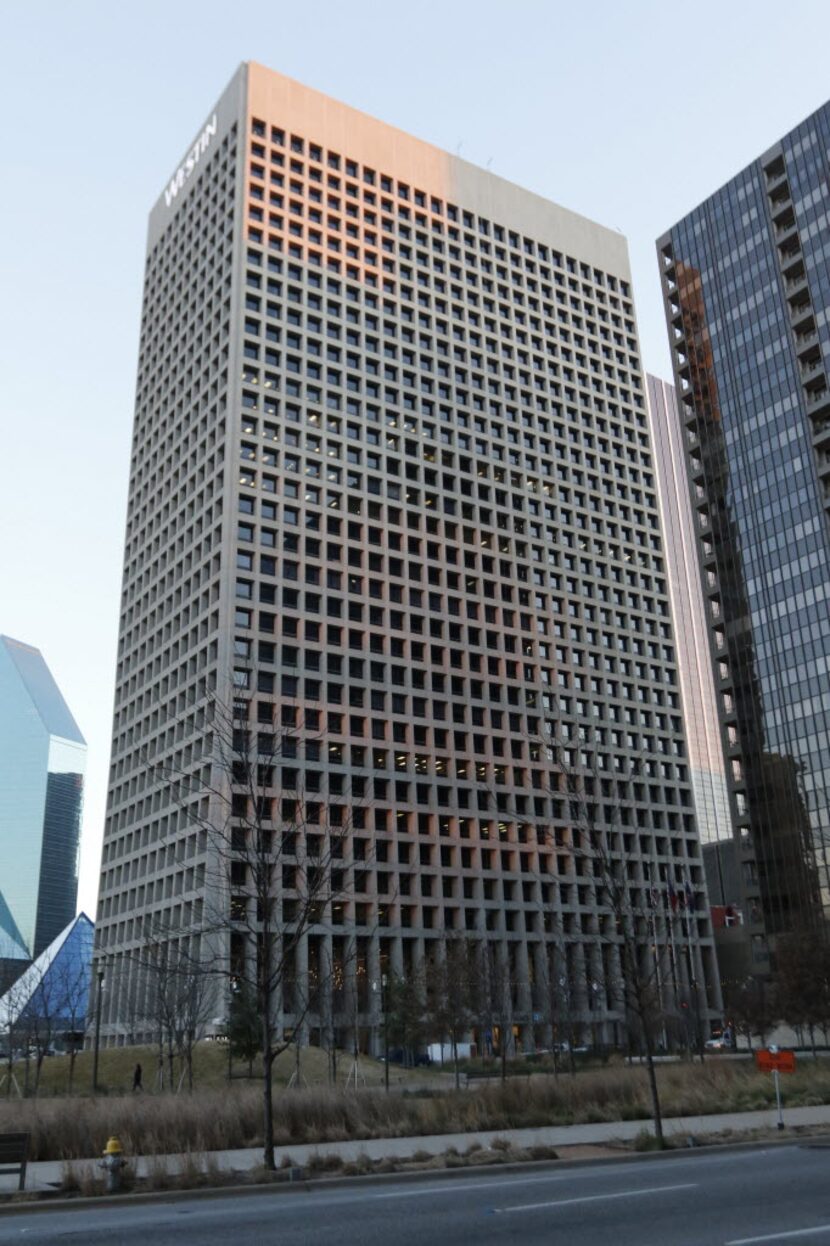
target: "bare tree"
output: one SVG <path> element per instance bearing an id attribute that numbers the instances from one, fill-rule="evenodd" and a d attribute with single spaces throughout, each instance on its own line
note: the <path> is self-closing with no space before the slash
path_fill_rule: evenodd
<path id="1" fill-rule="evenodd" d="M 339 1042 L 347 1030 L 352 1030 L 353 1046 L 359 1048 L 359 1034 L 362 1005 L 370 1006 L 370 999 L 362 1000 L 359 988 L 360 971 L 356 939 L 339 935 L 330 939 L 324 938 L 315 939 L 309 950 L 309 991 L 308 1011 L 309 1021 L 316 1022 L 320 1047 L 327 1053 L 328 1079 L 331 1085 L 337 1085 L 337 1059 Z M 371 983 L 372 992 L 376 991 L 381 983 Z"/>
<path id="2" fill-rule="evenodd" d="M 273 1063 L 290 1042 L 283 1019 L 290 1015 L 293 1034 L 305 1025 L 310 999 L 306 958 L 309 931 L 332 931 L 332 901 L 344 894 L 345 862 L 350 826 L 344 805 L 301 784 L 295 768 L 299 740 L 293 708 L 259 698 L 254 707 L 245 695 L 228 704 L 212 696 L 204 704 L 205 749 L 199 767 L 182 770 L 156 768 L 190 825 L 201 832 L 206 862 L 206 892 L 202 913 L 202 953 L 224 980 L 225 998 L 233 987 L 243 986 L 255 994 L 262 1023 L 263 1130 L 265 1167 L 274 1169 Z"/>
<path id="3" fill-rule="evenodd" d="M 171 1006 L 169 1010 L 179 1067 L 178 1088 L 187 1078 L 187 1089 L 193 1091 L 193 1049 L 213 1014 L 216 995 L 216 983 L 211 975 L 211 966 L 199 956 L 198 939 L 192 947 L 188 940 L 174 947 L 172 957 Z"/>
<path id="4" fill-rule="evenodd" d="M 14 1066 L 16 1054 L 25 1046 L 28 1052 L 28 1021 L 25 1014 L 29 993 L 25 979 L 21 974 L 9 984 L 2 998 L 3 1007 L 0 1013 L 0 1030 L 5 1046 L 6 1071 L 2 1080 L 5 1087 L 6 1096 L 11 1097 L 13 1091 L 21 1096 L 21 1090 L 15 1074 Z"/>
<path id="5" fill-rule="evenodd" d="M 624 852 L 624 837 L 619 833 L 628 775 L 603 789 L 597 775 L 579 773 L 559 760 L 572 823 L 573 851 L 584 868 L 586 883 L 591 889 L 598 914 L 599 938 L 611 951 L 611 963 L 616 969 L 615 982 L 606 985 L 618 994 L 628 1025 L 634 1027 L 644 1052 L 658 1146 L 664 1146 L 662 1115 L 655 1065 L 659 1037 L 664 1027 L 663 994 L 661 987 L 661 949 L 657 925 L 659 902 L 649 879 L 637 876 L 634 863 Z M 600 794 L 604 789 L 608 798 L 600 805 Z"/>
<path id="6" fill-rule="evenodd" d="M 746 1038 L 748 1049 L 752 1050 L 752 1036 L 757 1036 L 762 1045 L 778 1019 L 778 1009 L 774 985 L 759 977 L 752 976 L 745 979 L 727 984 L 724 991 L 724 1004 L 727 1014 L 735 1029 L 736 1034 L 742 1034 Z"/>
<path id="7" fill-rule="evenodd" d="M 425 973 L 426 997 L 428 1024 L 443 1045 L 445 1039 L 449 1040 L 452 1054 L 456 1089 L 460 1088 L 460 1075 L 458 1057 L 458 1044 L 469 1029 L 472 1020 L 475 995 L 475 956 L 473 947 L 468 940 L 460 937 L 453 937 L 441 948 L 441 953 L 427 964 Z"/>
<path id="8" fill-rule="evenodd" d="M 33 1000 L 27 1005 L 24 1015 L 24 1034 L 27 1047 L 26 1058 L 27 1062 L 26 1077 L 28 1086 L 29 1076 L 28 1061 L 34 1055 L 34 1079 L 31 1089 L 35 1097 L 38 1093 L 42 1068 L 45 1057 L 53 1051 L 54 1039 L 57 1027 L 56 1002 L 54 992 L 48 979 L 42 978 L 37 988 L 37 1003 Z"/>
<path id="9" fill-rule="evenodd" d="M 65 1042 L 65 1033 L 76 1031 L 78 1021 L 85 1013 L 89 983 L 87 968 L 79 958 L 58 954 L 55 960 L 47 964 L 40 970 L 36 982 L 31 979 L 38 961 L 27 972 L 25 987 L 28 996 L 19 1022 L 30 1054 L 34 1054 L 34 1074 L 33 1093 L 38 1094 L 44 1060 Z M 74 1078 L 74 1064 L 77 1051 L 77 1037 L 75 1033 L 69 1042 L 70 1056 L 70 1092 Z"/>
<path id="10" fill-rule="evenodd" d="M 237 1056 L 247 1062 L 249 1079 L 253 1077 L 253 1061 L 262 1049 L 262 1020 L 259 1012 L 256 992 L 250 989 L 246 983 L 242 982 L 237 984 L 231 993 L 226 1031 L 232 1057 Z"/>
<path id="11" fill-rule="evenodd" d="M 659 1034 L 663 1026 L 664 1015 L 659 973 L 660 954 L 651 932 L 656 920 L 648 905 L 638 901 L 636 892 L 628 884 L 624 863 L 609 853 L 606 836 L 600 831 L 593 831 L 583 840 L 582 851 L 588 855 L 592 865 L 597 904 L 607 913 L 604 935 L 612 941 L 619 962 L 619 983 L 627 1016 L 634 1021 L 643 1045 L 657 1140 L 661 1148 L 664 1144 L 662 1115 L 655 1064 Z"/>
<path id="12" fill-rule="evenodd" d="M 179 1060 L 178 1090 L 186 1079 L 189 1092 L 193 1090 L 193 1049 L 213 1014 L 217 983 L 212 971 L 213 965 L 201 958 L 199 935 L 160 937 L 146 941 L 143 964 L 153 985 L 160 1037 L 160 1050 L 166 1045 L 170 1089 L 174 1083 L 174 1056 Z"/>
<path id="13" fill-rule="evenodd" d="M 62 957 L 52 967 L 51 976 L 54 984 L 53 993 L 59 1003 L 56 1013 L 57 1036 L 65 1049 L 69 1059 L 68 1093 L 73 1094 L 76 1059 L 78 1052 L 82 1048 L 87 1022 L 87 1013 L 90 990 L 89 966 L 77 957 Z"/>
<path id="14" fill-rule="evenodd" d="M 497 1053 L 500 1061 L 500 1074 L 502 1082 L 506 1082 L 508 1057 L 515 1052 L 514 1027 L 516 1016 L 514 997 L 518 976 L 512 967 L 507 943 L 502 941 L 479 939 L 470 952 L 472 981 L 470 986 L 469 1013 L 478 1030 L 484 1058 L 488 1059 Z"/>
<path id="15" fill-rule="evenodd" d="M 389 1042 L 402 1050 L 403 1063 L 410 1066 L 414 1064 L 417 1048 L 427 1033 L 425 973 L 422 966 L 406 977 L 391 974 L 388 978 L 385 992 L 386 1022 Z"/>
<path id="16" fill-rule="evenodd" d="M 554 1073 L 558 1073 L 559 1057 L 563 1052 L 567 1055 L 569 1070 L 572 1076 L 576 1074 L 575 1051 L 577 1043 L 576 1000 L 573 979 L 573 970 L 567 952 L 567 945 L 563 937 L 559 937 L 546 948 L 545 969 L 547 984 L 547 1009 L 551 1024 L 553 1047 Z"/>
<path id="17" fill-rule="evenodd" d="M 472 1009 L 485 1033 L 485 1040 L 493 1051 L 498 1050 L 502 1082 L 506 1081 L 508 1057 L 514 1046 L 513 1031 L 515 1014 L 513 996 L 514 983 L 512 979 L 508 949 L 505 942 L 483 941 L 478 945 L 475 955 L 475 980 L 472 993 Z"/>
<path id="18" fill-rule="evenodd" d="M 830 1016 L 830 945 L 822 929 L 801 929 L 779 937 L 776 949 L 776 969 L 774 983 L 775 996 L 782 1018 L 799 1030 L 807 1029 L 814 1056 L 816 1051 L 815 1034 L 816 1028 L 826 1030 Z"/>

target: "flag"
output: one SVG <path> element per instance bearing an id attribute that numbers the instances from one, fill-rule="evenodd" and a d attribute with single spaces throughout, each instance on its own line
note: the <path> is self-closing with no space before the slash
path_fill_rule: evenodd
<path id="1" fill-rule="evenodd" d="M 686 906 L 689 910 L 693 910 L 695 907 L 695 900 L 690 880 L 687 878 L 684 883 L 684 887 Z"/>
<path id="2" fill-rule="evenodd" d="M 672 911 L 675 912 L 677 908 L 678 897 L 672 882 L 671 878 L 669 878 L 667 892 L 668 901 Z"/>

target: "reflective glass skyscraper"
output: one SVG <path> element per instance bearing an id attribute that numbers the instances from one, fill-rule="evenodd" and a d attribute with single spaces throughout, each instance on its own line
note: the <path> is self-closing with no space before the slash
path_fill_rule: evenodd
<path id="1" fill-rule="evenodd" d="M 39 650 L 0 635 L 0 956 L 9 959 L 36 958 L 74 918 L 77 898 L 77 869 L 86 744 Z"/>
<path id="2" fill-rule="evenodd" d="M 736 834 L 736 870 L 753 931 L 756 968 L 764 966 L 770 936 L 827 915 L 830 892 L 828 861 L 830 762 L 830 483 L 830 281 L 828 229 L 830 105 L 825 105 L 678 223 L 657 243 L 707 605 L 710 643 Z"/>

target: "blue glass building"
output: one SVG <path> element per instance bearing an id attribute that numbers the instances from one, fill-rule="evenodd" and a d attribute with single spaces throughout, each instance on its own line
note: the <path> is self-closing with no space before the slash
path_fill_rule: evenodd
<path id="1" fill-rule="evenodd" d="M 732 879 L 752 935 L 753 968 L 763 970 L 774 935 L 826 918 L 830 901 L 830 468 L 830 229 L 830 104 L 826 104 L 673 227 L 657 244 L 708 614 L 708 627 L 734 824 Z"/>
<path id="2" fill-rule="evenodd" d="M 75 917 L 78 877 L 78 856 L 86 749 L 85 742 L 39 650 L 0 635 L 0 957 L 9 960 L 36 959 Z"/>
<path id="3" fill-rule="evenodd" d="M 69 923 L 7 991 L 0 996 L 0 1034 L 11 1032 L 28 1020 L 47 1019 L 56 1040 L 62 1028 L 80 1035 L 85 1027 L 91 984 L 94 925 L 85 913 L 81 913 Z"/>

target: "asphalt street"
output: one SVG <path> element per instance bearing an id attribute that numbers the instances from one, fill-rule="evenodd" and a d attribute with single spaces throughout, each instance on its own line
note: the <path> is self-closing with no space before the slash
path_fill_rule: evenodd
<path id="1" fill-rule="evenodd" d="M 279 1244 L 283 1246 L 393 1246 L 520 1243 L 524 1246 L 757 1246 L 830 1244 L 830 1148 L 802 1146 L 718 1155 L 696 1155 L 607 1166 L 564 1168 L 514 1174 L 500 1172 L 442 1180 L 284 1193 L 256 1193 L 228 1198 L 194 1197 L 186 1201 L 16 1214 L 0 1213 L 0 1243 L 82 1243 L 86 1246 L 151 1246 Z"/>

